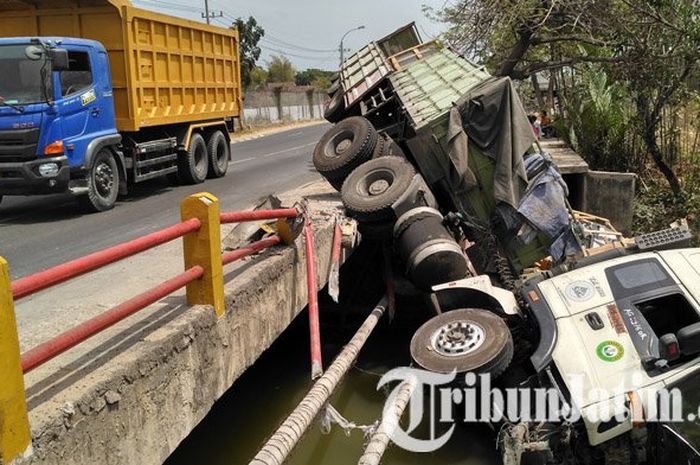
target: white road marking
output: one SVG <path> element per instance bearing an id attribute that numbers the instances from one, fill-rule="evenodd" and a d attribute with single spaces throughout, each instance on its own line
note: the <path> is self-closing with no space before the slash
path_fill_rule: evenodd
<path id="1" fill-rule="evenodd" d="M 250 157 L 246 158 L 229 162 L 229 165 L 233 165 L 250 161 L 255 159 L 255 157 Z"/>
<path id="2" fill-rule="evenodd" d="M 260 155 L 264 158 L 266 158 L 281 154 L 287 152 L 297 150 L 314 145 L 316 145 L 316 141 L 312 143 L 306 144 L 299 146 L 293 147 L 279 151 Z"/>

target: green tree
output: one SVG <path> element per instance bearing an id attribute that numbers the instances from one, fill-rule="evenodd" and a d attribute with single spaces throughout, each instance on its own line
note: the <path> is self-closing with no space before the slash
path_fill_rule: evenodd
<path id="1" fill-rule="evenodd" d="M 268 77 L 267 81 L 271 83 L 290 82 L 294 82 L 295 70 L 290 60 L 286 57 L 279 55 L 273 55 L 268 65 Z"/>
<path id="2" fill-rule="evenodd" d="M 250 16 L 247 20 L 239 17 L 234 22 L 232 27 L 238 30 L 240 42 L 239 47 L 240 51 L 241 69 L 241 80 L 244 88 L 247 89 L 251 84 L 251 72 L 255 69 L 257 61 L 261 54 L 261 49 L 258 44 L 265 33 L 264 29 L 259 25 L 254 17 Z"/>
<path id="3" fill-rule="evenodd" d="M 250 75 L 250 84 L 248 88 L 252 90 L 256 90 L 262 87 L 267 83 L 268 75 L 267 71 L 263 67 L 256 66 L 251 70 Z"/>
<path id="4" fill-rule="evenodd" d="M 458 0 L 439 10 L 427 10 L 431 16 L 448 24 L 446 40 L 470 57 L 482 61 L 497 74 L 520 79 L 531 78 L 536 72 L 547 71 L 563 90 L 567 88 L 564 81 L 572 81 L 575 88 L 578 72 L 583 64 L 598 63 L 613 80 L 621 83 L 635 113 L 634 130 L 676 196 L 682 194 L 682 186 L 673 167 L 673 155 L 658 143 L 663 113 L 673 108 L 689 89 L 690 77 L 699 70 L 700 58 L 700 2 L 684 0 L 525 0 L 515 2 L 509 0 Z"/>
<path id="5" fill-rule="evenodd" d="M 314 68 L 310 68 L 305 70 L 297 72 L 295 76 L 295 83 L 300 86 L 306 86 L 313 85 L 318 88 L 324 89 L 330 86 L 330 77 L 334 72 Z"/>

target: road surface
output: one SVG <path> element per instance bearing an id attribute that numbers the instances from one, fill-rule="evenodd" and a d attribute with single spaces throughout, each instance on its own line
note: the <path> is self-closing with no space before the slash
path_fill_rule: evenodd
<path id="1" fill-rule="evenodd" d="M 0 206 L 0 255 L 8 260 L 13 278 L 20 277 L 124 241 L 135 238 L 179 221 L 179 203 L 186 195 L 204 190 L 212 193 L 220 199 L 222 210 L 234 210 L 248 207 L 257 200 L 270 194 L 288 190 L 319 178 L 311 162 L 311 153 L 316 143 L 328 126 L 320 124 L 285 131 L 250 140 L 235 143 L 232 147 L 232 160 L 226 178 L 207 180 L 204 184 L 192 186 L 172 186 L 163 178 L 133 187 L 134 192 L 119 202 L 113 210 L 97 214 L 84 214 L 79 211 L 70 195 L 30 197 L 6 197 Z"/>

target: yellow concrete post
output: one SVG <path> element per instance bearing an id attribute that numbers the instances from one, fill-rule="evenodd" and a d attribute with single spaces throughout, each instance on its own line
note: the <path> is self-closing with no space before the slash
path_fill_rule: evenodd
<path id="1" fill-rule="evenodd" d="M 19 457 L 30 453 L 31 439 L 26 400 L 23 373 L 21 367 L 19 343 L 17 329 L 8 263 L 4 258 L 0 257 L 0 379 L 0 444 L 0 463 L 9 464 Z"/>
<path id="2" fill-rule="evenodd" d="M 181 205 L 181 217 L 183 221 L 197 217 L 201 222 L 200 229 L 183 237 L 185 270 L 198 265 L 204 269 L 204 274 L 202 278 L 187 285 L 187 302 L 191 305 L 200 304 L 213 306 L 217 315 L 222 316 L 225 310 L 223 284 L 223 272 L 221 248 L 220 213 L 219 200 L 210 193 L 197 193 L 186 198 Z"/>

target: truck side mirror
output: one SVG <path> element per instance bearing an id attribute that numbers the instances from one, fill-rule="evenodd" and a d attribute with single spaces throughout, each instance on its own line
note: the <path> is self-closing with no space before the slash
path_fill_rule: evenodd
<path id="1" fill-rule="evenodd" d="M 692 355 L 700 353 L 700 323 L 695 323 L 679 330 L 676 334 L 681 352 L 686 355 Z"/>
<path id="2" fill-rule="evenodd" d="M 68 50 L 60 48 L 56 48 L 50 50 L 49 54 L 52 62 L 52 66 L 53 70 L 58 71 L 69 70 L 69 65 Z"/>
<path id="3" fill-rule="evenodd" d="M 668 362 L 672 362 L 677 360 L 681 355 L 678 338 L 675 334 L 670 333 L 664 335 L 659 338 L 659 354 L 660 358 Z"/>
<path id="4" fill-rule="evenodd" d="M 41 59 L 43 55 L 43 49 L 40 47 L 36 45 L 29 45 L 25 50 L 25 55 L 28 59 L 33 61 L 37 61 Z"/>

